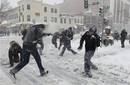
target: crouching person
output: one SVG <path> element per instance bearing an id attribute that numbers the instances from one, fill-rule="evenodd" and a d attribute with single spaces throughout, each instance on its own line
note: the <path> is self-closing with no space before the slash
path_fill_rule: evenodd
<path id="1" fill-rule="evenodd" d="M 9 59 L 10 67 L 14 66 L 14 63 L 18 63 L 21 59 L 21 51 L 22 51 L 21 47 L 17 42 L 13 41 L 10 42 L 10 47 L 8 53 Z"/>
<path id="2" fill-rule="evenodd" d="M 92 75 L 90 71 L 91 68 L 97 70 L 98 68 L 91 62 L 91 58 L 94 56 L 95 50 L 96 48 L 100 46 L 100 38 L 97 34 L 96 32 L 97 30 L 95 26 L 93 26 L 93 27 L 89 29 L 90 30 L 86 32 L 81 38 L 80 42 L 80 46 L 78 48 L 79 50 L 82 49 L 83 43 L 85 40 L 85 52 L 84 61 L 84 65 L 85 75 L 89 77 L 90 79 L 92 76 Z"/>

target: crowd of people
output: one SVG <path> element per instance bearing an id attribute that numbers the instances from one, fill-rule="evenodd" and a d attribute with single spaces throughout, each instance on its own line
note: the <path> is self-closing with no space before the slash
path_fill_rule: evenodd
<path id="1" fill-rule="evenodd" d="M 10 69 L 10 73 L 15 79 L 15 74 L 18 72 L 25 66 L 29 63 L 30 54 L 32 54 L 38 66 L 39 70 L 41 76 L 44 76 L 47 72 L 43 66 L 41 60 L 40 55 L 42 55 L 42 51 L 44 48 L 44 44 L 42 38 L 44 36 L 52 36 L 52 43 L 54 46 L 56 48 L 60 50 L 62 45 L 62 47 L 63 47 L 59 56 L 63 56 L 66 50 L 66 49 L 71 52 L 75 55 L 77 54 L 77 52 L 73 50 L 71 46 L 71 42 L 73 39 L 74 34 L 73 27 L 69 27 L 68 29 L 64 30 L 61 32 L 55 32 L 54 34 L 48 33 L 44 33 L 45 27 L 45 25 L 43 24 L 37 24 L 39 25 L 34 25 L 26 29 L 25 29 L 21 32 L 23 36 L 22 35 L 23 45 L 21 48 L 20 46 L 17 42 L 13 41 L 10 42 L 9 55 L 10 68 L 11 67 L 13 67 L 11 70 Z M 102 40 L 101 41 L 101 36 L 98 35 L 96 26 L 94 25 L 91 27 L 90 27 L 88 31 L 87 31 L 81 36 L 79 45 L 80 46 L 76 49 L 81 50 L 83 46 L 84 41 L 85 42 L 85 46 L 84 63 L 84 69 L 85 75 L 89 77 L 90 78 L 92 77 L 91 70 L 91 69 L 98 70 L 98 67 L 91 62 L 91 60 L 94 55 L 96 48 L 101 46 L 100 45 Z M 127 33 L 125 29 L 123 29 L 120 36 L 121 43 L 121 47 L 123 48 L 125 47 L 124 43 L 127 36 Z M 12 66 L 15 64 L 13 63 L 19 63 L 14 67 Z M 38 49 L 37 46 L 39 45 L 40 45 Z"/>

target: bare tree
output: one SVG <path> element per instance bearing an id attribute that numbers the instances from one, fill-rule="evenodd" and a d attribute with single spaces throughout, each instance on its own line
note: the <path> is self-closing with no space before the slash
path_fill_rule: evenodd
<path id="1" fill-rule="evenodd" d="M 8 1 L 9 0 L 1 0 L 0 5 L 0 25 L 2 23 L 6 16 L 6 11 L 10 9 L 10 6 L 8 5 L 10 5 Z"/>

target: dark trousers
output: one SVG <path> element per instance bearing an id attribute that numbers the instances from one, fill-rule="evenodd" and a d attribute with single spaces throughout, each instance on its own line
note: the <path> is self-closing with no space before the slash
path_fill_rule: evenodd
<path id="1" fill-rule="evenodd" d="M 25 45 L 23 45 L 22 56 L 21 54 L 22 60 L 14 69 L 13 67 L 12 71 L 13 73 L 17 73 L 19 71 L 26 65 L 29 63 L 30 55 L 31 54 L 32 54 L 38 66 L 40 73 L 45 71 L 44 70 L 44 69 L 42 65 L 40 56 L 37 50 L 36 46 L 30 45 L 31 46 Z"/>
<path id="2" fill-rule="evenodd" d="M 55 47 L 56 49 L 57 47 L 57 43 L 58 42 L 54 41 L 52 43 Z"/>
<path id="3" fill-rule="evenodd" d="M 87 74 L 89 72 L 91 67 L 96 67 L 91 61 L 91 59 L 93 56 L 95 52 L 96 51 L 87 51 L 86 53 L 85 51 L 84 62 L 84 69 Z"/>
<path id="4" fill-rule="evenodd" d="M 121 38 L 121 47 L 125 47 L 124 42 L 125 44 L 125 39 L 123 38 Z"/>
<path id="5" fill-rule="evenodd" d="M 60 56 L 64 56 L 63 55 L 66 49 L 69 51 L 70 51 L 74 54 L 76 54 L 76 52 L 72 49 L 71 48 L 71 44 L 69 42 L 68 44 L 64 44 L 64 48 L 63 46 L 62 51 L 60 54 Z"/>

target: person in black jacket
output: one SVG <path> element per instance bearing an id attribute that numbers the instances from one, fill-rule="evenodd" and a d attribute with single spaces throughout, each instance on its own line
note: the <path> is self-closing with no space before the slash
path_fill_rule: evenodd
<path id="1" fill-rule="evenodd" d="M 126 39 L 127 35 L 127 33 L 125 29 L 122 30 L 120 36 L 121 34 L 121 47 L 124 48 L 125 47 L 124 43 Z"/>
<path id="2" fill-rule="evenodd" d="M 73 38 L 73 34 L 72 27 L 68 28 L 68 29 L 63 31 L 61 35 L 62 37 L 61 41 L 59 42 L 62 43 L 63 43 L 64 47 L 62 49 L 62 53 L 61 51 L 60 56 L 64 56 L 63 55 L 66 49 L 69 51 L 70 51 L 74 54 L 76 54 L 78 53 L 74 51 L 71 47 L 71 41 Z"/>
<path id="3" fill-rule="evenodd" d="M 85 73 L 88 77 L 92 77 L 92 75 L 90 71 L 91 68 L 97 70 L 98 68 L 91 62 L 91 58 L 94 56 L 95 50 L 96 48 L 100 46 L 100 38 L 97 34 L 96 32 L 97 30 L 95 26 L 93 26 L 93 27 L 89 29 L 90 30 L 86 32 L 81 38 L 80 43 L 80 47 L 79 45 L 78 49 L 81 50 L 83 46 L 83 42 L 85 41 L 85 50 L 84 63 L 84 67 Z"/>
<path id="4" fill-rule="evenodd" d="M 16 42 L 15 41 L 11 41 L 10 43 L 10 47 L 8 53 L 10 65 L 10 67 L 13 67 L 14 65 L 14 63 L 19 63 L 17 62 L 21 61 L 21 53 L 22 49 L 20 45 Z"/>

